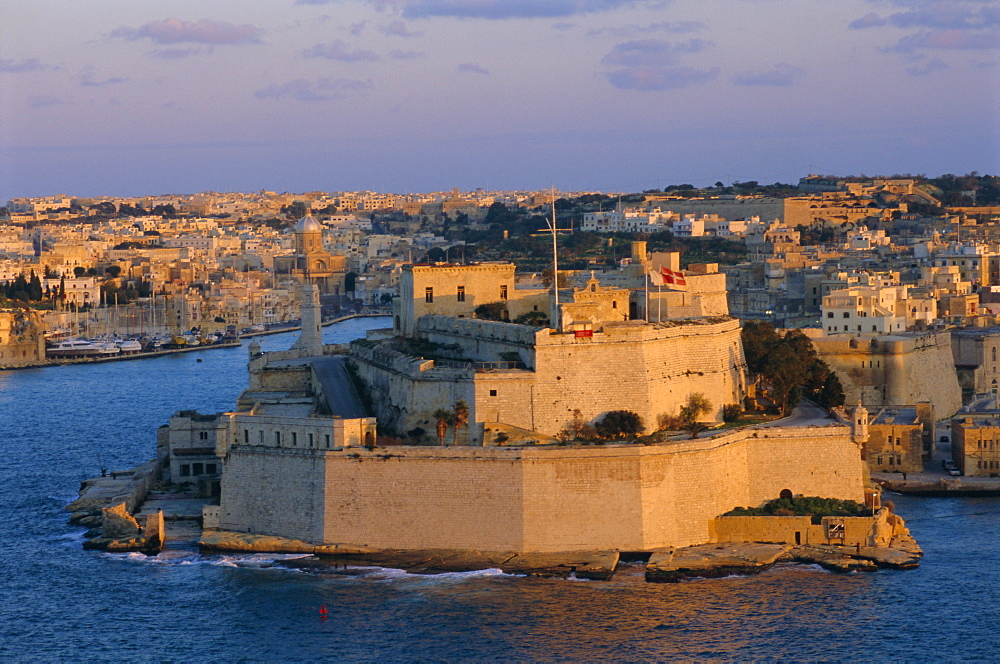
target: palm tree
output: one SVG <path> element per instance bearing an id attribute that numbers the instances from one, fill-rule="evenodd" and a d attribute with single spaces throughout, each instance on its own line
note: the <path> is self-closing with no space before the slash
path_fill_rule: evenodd
<path id="1" fill-rule="evenodd" d="M 458 431 L 462 426 L 467 426 L 470 414 L 468 406 L 464 400 L 459 400 L 454 404 L 453 421 L 454 425 L 453 436 L 453 442 L 457 447 L 457 439 Z"/>
<path id="2" fill-rule="evenodd" d="M 444 446 L 444 441 L 448 426 L 453 421 L 453 413 L 444 409 L 437 409 L 432 414 L 437 423 L 437 433 L 440 445 Z"/>

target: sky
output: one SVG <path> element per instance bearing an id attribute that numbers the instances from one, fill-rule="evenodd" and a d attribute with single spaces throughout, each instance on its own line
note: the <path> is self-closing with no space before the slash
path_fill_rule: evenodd
<path id="1" fill-rule="evenodd" d="M 984 0 L 324 0 L 5 0 L 0 11 L 0 201 L 22 196 L 134 196 L 220 191 L 368 190 L 401 193 L 477 188 L 628 192 L 686 183 L 702 186 L 735 181 L 792 182 L 807 174 L 1000 173 L 1000 2 Z"/>

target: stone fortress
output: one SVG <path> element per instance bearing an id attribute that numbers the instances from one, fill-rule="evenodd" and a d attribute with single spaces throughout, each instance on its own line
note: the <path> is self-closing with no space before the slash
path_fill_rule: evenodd
<path id="1" fill-rule="evenodd" d="M 645 274 L 655 263 L 642 249 L 633 266 L 634 283 L 604 286 L 594 276 L 580 289 L 542 290 L 515 288 L 512 264 L 413 266 L 404 270 L 393 328 L 374 331 L 346 347 L 321 344 L 317 288 L 305 286 L 302 337 L 289 351 L 265 353 L 251 343 L 250 384 L 232 412 L 207 415 L 181 411 L 160 431 L 159 446 L 174 481 L 209 480 L 208 464 L 222 466 L 220 504 L 204 508 L 205 549 L 227 549 L 226 539 L 263 537 L 336 552 L 445 550 L 539 554 L 591 551 L 652 551 L 717 541 L 716 517 L 735 506 L 757 506 L 784 493 L 866 501 L 866 471 L 860 454 L 868 423 L 862 408 L 855 423 L 821 416 L 790 423 L 733 429 L 699 438 L 596 445 L 556 443 L 553 436 L 573 421 L 593 421 L 612 409 L 637 412 L 651 430 L 660 413 L 674 413 L 693 392 L 708 394 L 715 408 L 706 418 L 717 422 L 722 404 L 741 402 L 747 385 L 738 322 L 718 310 L 718 280 L 707 265 L 691 272 L 682 307 L 710 307 L 709 315 L 676 316 L 653 323 L 627 315 L 639 298 L 646 302 Z M 475 306 L 504 301 L 510 318 L 536 310 L 559 323 L 550 327 L 473 319 Z M 468 405 L 468 423 L 444 446 L 433 436 L 435 412 L 462 400 Z"/>

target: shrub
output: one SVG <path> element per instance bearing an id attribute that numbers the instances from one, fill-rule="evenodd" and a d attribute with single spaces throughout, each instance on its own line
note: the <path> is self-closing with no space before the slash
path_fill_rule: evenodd
<path id="1" fill-rule="evenodd" d="M 474 310 L 474 317 L 478 319 L 497 321 L 504 321 L 510 319 L 506 302 L 499 301 L 495 302 L 485 303 L 477 306 Z"/>
<path id="2" fill-rule="evenodd" d="M 853 501 L 818 497 L 796 497 L 791 498 L 780 498 L 772 500 L 758 508 L 745 507 L 737 507 L 722 516 L 812 516 L 817 523 L 819 517 L 828 516 L 871 516 L 871 509 L 864 505 Z"/>
<path id="3" fill-rule="evenodd" d="M 726 422 L 733 422 L 739 419 L 743 412 L 743 408 L 740 404 L 733 403 L 723 405 L 723 420 Z"/>
<path id="4" fill-rule="evenodd" d="M 623 439 L 639 435 L 645 428 L 640 416 L 632 411 L 622 410 L 616 410 L 607 412 L 595 425 L 596 432 L 600 438 L 608 440 Z"/>

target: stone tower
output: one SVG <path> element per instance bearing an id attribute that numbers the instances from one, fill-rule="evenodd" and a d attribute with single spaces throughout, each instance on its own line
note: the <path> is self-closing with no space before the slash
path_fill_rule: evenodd
<path id="1" fill-rule="evenodd" d="M 304 284 L 302 288 L 301 313 L 301 332 L 299 338 L 291 348 L 301 350 L 304 356 L 317 356 L 323 354 L 323 347 L 321 321 L 321 309 L 318 286 L 312 284 Z"/>
<path id="2" fill-rule="evenodd" d="M 868 412 L 860 402 L 853 411 L 852 432 L 852 438 L 855 443 L 861 444 L 866 443 L 869 437 L 868 424 Z"/>

